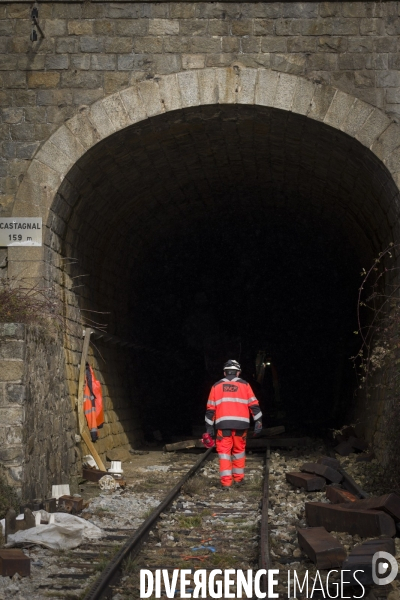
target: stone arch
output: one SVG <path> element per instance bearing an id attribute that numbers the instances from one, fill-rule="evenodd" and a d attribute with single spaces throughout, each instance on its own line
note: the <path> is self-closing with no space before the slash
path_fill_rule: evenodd
<path id="1" fill-rule="evenodd" d="M 183 71 L 174 74 L 158 76 L 151 80 L 146 80 L 104 98 L 81 110 L 58 129 L 42 146 L 35 155 L 19 188 L 12 216 L 42 216 L 45 223 L 50 206 L 61 183 L 68 172 L 83 154 L 99 142 L 120 130 L 152 117 L 171 111 L 203 105 L 221 104 L 256 105 L 281 109 L 319 121 L 343 132 L 356 139 L 375 154 L 387 168 L 398 187 L 400 180 L 400 126 L 392 121 L 383 111 L 353 96 L 328 85 L 311 82 L 299 76 L 265 69 L 243 68 L 239 65 L 233 67 Z M 18 260 L 19 249 L 13 248 L 14 258 Z"/>
<path id="2" fill-rule="evenodd" d="M 85 107 L 63 125 L 44 143 L 35 156 L 18 190 L 13 216 L 41 216 L 46 225 L 51 210 L 62 213 L 66 207 L 57 204 L 57 193 L 71 171 L 80 169 L 85 156 L 108 138 L 136 124 L 171 113 L 216 105 L 261 107 L 299 116 L 311 122 L 316 122 L 354 140 L 372 153 L 388 175 L 382 185 L 387 185 L 387 198 L 394 201 L 400 181 L 400 127 L 389 119 L 381 110 L 330 86 L 311 82 L 301 77 L 264 69 L 242 68 L 239 64 L 231 68 L 214 68 L 181 72 L 143 81 Z M 53 239 L 42 248 L 9 248 L 10 274 L 17 274 L 21 271 L 32 277 L 46 276 L 44 265 L 50 266 L 56 262 L 59 249 Z M 398 220 L 397 205 L 388 218 L 391 227 L 396 227 Z M 73 355 L 75 347 L 71 343 L 71 365 L 77 360 Z M 57 279 L 61 270 L 56 268 L 53 280 Z M 72 311 L 78 312 L 78 306 L 71 303 Z M 102 292 L 100 283 L 97 292 L 100 296 Z M 57 231 L 57 222 L 50 226 Z M 392 181 L 390 187 L 386 181 L 391 177 Z M 68 281 L 63 287 L 69 289 Z"/>

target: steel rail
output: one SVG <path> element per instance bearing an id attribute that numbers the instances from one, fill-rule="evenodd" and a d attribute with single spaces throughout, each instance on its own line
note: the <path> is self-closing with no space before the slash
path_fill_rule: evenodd
<path id="1" fill-rule="evenodd" d="M 129 556 L 136 556 L 150 531 L 162 512 L 168 508 L 178 494 L 185 483 L 199 468 L 210 454 L 213 448 L 210 448 L 201 456 L 185 475 L 171 490 L 163 500 L 143 523 L 109 563 L 84 597 L 84 600 L 100 600 L 103 596 L 111 582 L 116 579 L 122 561 Z"/>
<path id="2" fill-rule="evenodd" d="M 268 443 L 266 454 L 266 461 L 264 473 L 263 495 L 262 500 L 261 531 L 260 529 L 260 545 L 259 568 L 264 569 L 268 572 L 270 565 L 269 543 L 268 526 L 269 494 L 269 473 L 270 451 L 270 447 Z M 262 591 L 267 594 L 266 598 L 268 598 L 267 574 L 262 577 Z"/>

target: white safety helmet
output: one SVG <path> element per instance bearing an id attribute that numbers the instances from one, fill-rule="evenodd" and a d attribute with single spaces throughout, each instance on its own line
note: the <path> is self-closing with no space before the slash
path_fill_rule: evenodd
<path id="1" fill-rule="evenodd" d="M 239 363 L 235 360 L 228 360 L 225 364 L 223 368 L 224 371 L 231 371 L 229 370 L 241 371 L 241 367 Z"/>

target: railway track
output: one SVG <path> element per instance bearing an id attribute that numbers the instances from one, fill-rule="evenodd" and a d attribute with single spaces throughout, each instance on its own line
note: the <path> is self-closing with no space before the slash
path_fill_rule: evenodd
<path id="1" fill-rule="evenodd" d="M 219 488 L 218 462 L 206 463 L 211 451 L 206 451 L 191 469 L 167 495 L 163 501 L 113 559 L 85 596 L 83 600 L 97 600 L 117 597 L 131 599 L 139 598 L 140 580 L 140 569 L 152 570 L 165 569 L 171 578 L 175 569 L 190 570 L 188 589 L 194 589 L 193 578 L 196 570 L 233 569 L 249 569 L 268 568 L 268 472 L 263 455 L 253 455 L 248 458 L 246 470 L 246 485 L 225 490 Z M 161 594 L 165 591 L 162 585 Z"/>
<path id="2" fill-rule="evenodd" d="M 246 468 L 246 485 L 223 490 L 219 487 L 219 468 L 217 455 L 206 451 L 194 460 L 192 455 L 163 455 L 163 466 L 149 466 L 151 475 L 147 475 L 147 484 L 154 487 L 148 493 L 158 505 L 149 514 L 134 515 L 130 528 L 118 519 L 118 509 L 102 527 L 106 534 L 100 541 L 85 543 L 75 550 L 52 557 L 54 568 L 43 577 L 32 592 L 22 596 L 35 600 L 46 598 L 59 598 L 79 600 L 135 600 L 140 597 L 140 570 L 145 569 L 149 571 L 166 570 L 170 581 L 176 569 L 189 570 L 187 591 L 193 590 L 196 582 L 195 575 L 200 569 L 208 572 L 218 569 L 242 570 L 277 569 L 280 573 L 279 598 L 288 597 L 285 581 L 288 570 L 295 569 L 301 575 L 306 571 L 315 572 L 315 566 L 299 549 L 297 541 L 297 528 L 306 527 L 304 502 L 325 501 L 325 492 L 305 492 L 286 482 L 286 472 L 299 469 L 303 462 L 314 461 L 327 450 L 314 442 L 307 448 L 295 448 L 258 454 L 248 453 Z M 106 496 L 107 500 L 134 506 L 134 485 L 131 491 Z M 347 482 L 361 498 L 365 493 L 343 469 Z M 342 542 L 350 549 L 360 541 L 342 533 Z M 136 494 L 147 498 L 146 488 L 138 488 L 136 483 Z M 158 469 L 168 474 L 163 480 L 154 476 Z M 166 597 L 163 582 L 160 587 L 161 597 Z M 261 582 L 261 589 L 267 590 L 265 578 Z M 91 513 L 85 515 L 93 521 Z M 176 596 L 180 595 L 179 584 Z"/>

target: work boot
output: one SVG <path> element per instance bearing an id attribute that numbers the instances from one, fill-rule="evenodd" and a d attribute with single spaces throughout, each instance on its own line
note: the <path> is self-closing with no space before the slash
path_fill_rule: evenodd
<path id="1" fill-rule="evenodd" d="M 245 485 L 245 481 L 243 478 L 242 480 L 233 482 L 235 483 L 235 487 L 241 487 Z"/>
<path id="2" fill-rule="evenodd" d="M 232 485 L 228 486 L 221 484 L 221 486 L 220 486 L 222 491 L 230 490 L 232 486 L 230 486 Z"/>

